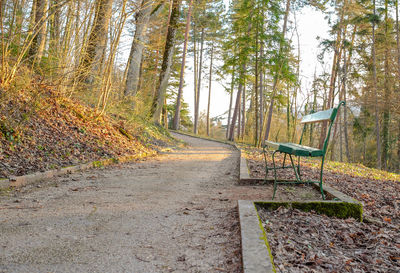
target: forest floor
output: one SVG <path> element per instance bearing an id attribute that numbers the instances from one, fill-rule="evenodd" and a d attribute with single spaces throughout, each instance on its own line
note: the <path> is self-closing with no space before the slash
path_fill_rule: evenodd
<path id="1" fill-rule="evenodd" d="M 369 221 L 361 223 L 353 219 L 337 219 L 306 212 L 281 208 L 275 211 L 259 210 L 271 247 L 276 265 L 281 272 L 400 272 L 400 176 L 395 174 L 383 172 L 356 164 L 340 163 L 327 161 L 323 182 L 362 202 L 364 209 L 363 214 Z M 242 147 L 248 160 L 252 176 L 261 178 L 265 176 L 264 161 L 261 151 L 257 149 L 246 147 Z M 303 164 L 302 173 L 305 177 L 311 177 L 318 180 L 319 170 L 319 162 L 314 160 L 305 160 Z M 278 177 L 294 179 L 293 169 L 278 170 Z M 285 190 L 278 186 L 277 197 Z M 282 163 L 284 157 L 279 157 L 278 162 Z M 272 171 L 269 176 L 272 180 Z"/>
<path id="2" fill-rule="evenodd" d="M 26 88 L 4 92 L 0 91 L 0 179 L 69 166 L 105 159 L 126 156 L 134 156 L 141 157 L 161 151 L 171 146 L 177 145 L 169 135 L 167 131 L 137 118 L 133 119 L 128 116 L 103 114 L 91 107 L 84 106 L 81 102 L 67 97 L 58 91 L 53 90 L 51 86 L 33 80 Z"/>
<path id="3" fill-rule="evenodd" d="M 188 148 L 183 148 L 138 162 L 117 165 L 56 178 L 9 193 L 3 193 L 0 197 L 0 272 L 46 272 L 50 271 L 91 272 L 242 272 L 239 223 L 237 211 L 237 199 L 263 199 L 270 198 L 270 192 L 260 191 L 258 187 L 242 186 L 237 185 L 239 153 L 230 146 L 215 142 L 180 135 L 176 136 L 189 144 Z"/>

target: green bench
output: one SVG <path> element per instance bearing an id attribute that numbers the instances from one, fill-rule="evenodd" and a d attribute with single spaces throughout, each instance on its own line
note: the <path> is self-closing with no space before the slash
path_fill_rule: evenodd
<path id="1" fill-rule="evenodd" d="M 322 198 L 325 199 L 323 188 L 323 166 L 331 132 L 331 129 L 341 105 L 345 105 L 345 101 L 341 101 L 337 107 L 328 110 L 312 113 L 303 117 L 300 123 L 304 124 L 299 144 L 291 143 L 279 143 L 266 140 L 263 147 L 263 151 L 266 167 L 266 173 L 265 180 L 266 182 L 269 170 L 274 170 L 274 184 L 273 199 L 275 198 L 276 190 L 278 184 L 299 184 L 318 183 L 321 191 Z M 329 128 L 324 141 L 323 148 L 319 149 L 302 145 L 303 136 L 306 129 L 307 124 L 312 123 L 316 123 L 318 122 L 329 122 Z M 300 169 L 300 157 L 321 157 L 320 177 L 319 181 L 307 180 L 302 180 Z M 295 174 L 296 180 L 288 181 L 278 180 L 276 172 L 277 169 L 284 169 L 287 168 L 292 168 Z M 284 154 L 283 164 L 279 167 L 276 166 L 275 161 L 275 154 L 278 152 Z M 273 167 L 268 167 L 267 160 L 267 149 L 269 148 L 273 149 L 272 158 Z M 285 167 L 286 156 L 289 155 L 291 165 Z M 293 156 L 297 157 L 297 166 L 294 165 Z"/>

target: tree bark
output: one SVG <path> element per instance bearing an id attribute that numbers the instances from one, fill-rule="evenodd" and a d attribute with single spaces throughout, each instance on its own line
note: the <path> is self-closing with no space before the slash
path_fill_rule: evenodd
<path id="1" fill-rule="evenodd" d="M 187 44 L 189 36 L 190 25 L 191 17 L 191 13 L 193 0 L 190 0 L 188 10 L 186 21 L 185 37 L 184 42 L 183 53 L 181 66 L 180 77 L 179 86 L 176 103 L 174 119 L 173 128 L 174 130 L 178 130 L 180 125 L 180 113 L 182 96 L 184 80 L 184 74 L 186 59 L 187 48 Z"/>
<path id="2" fill-rule="evenodd" d="M 347 122 L 348 118 L 347 117 L 347 92 L 346 88 L 347 88 L 346 84 L 347 76 L 347 65 L 345 62 L 344 69 L 344 77 L 343 96 L 343 100 L 345 101 L 345 105 L 343 111 L 344 131 L 345 150 L 346 154 L 347 162 L 351 162 L 350 152 L 349 147 L 349 142 Z M 346 60 L 346 57 L 344 57 L 344 60 Z"/>
<path id="3" fill-rule="evenodd" d="M 230 100 L 228 112 L 227 128 L 226 133 L 226 137 L 228 140 L 229 134 L 231 123 L 231 113 L 233 97 L 234 83 L 234 67 L 232 68 L 231 85 Z"/>
<path id="4" fill-rule="evenodd" d="M 200 51 L 199 63 L 198 72 L 197 84 L 196 97 L 195 113 L 194 128 L 194 133 L 197 134 L 198 134 L 198 130 L 199 112 L 200 92 L 201 88 L 202 68 L 203 50 L 205 31 L 203 27 L 201 31 Z"/>
<path id="5" fill-rule="evenodd" d="M 50 9 L 53 13 L 53 14 L 50 19 L 50 38 L 49 49 L 53 54 L 57 54 L 59 52 L 61 39 L 60 38 L 60 20 L 61 12 L 59 4 L 60 4 L 60 0 L 52 0 L 50 1 L 51 5 Z M 70 21 L 73 19 L 71 18 L 66 19 Z"/>
<path id="6" fill-rule="evenodd" d="M 242 113 L 241 128 L 241 134 L 240 134 L 242 141 L 244 138 L 245 133 L 246 117 L 246 85 L 245 83 L 243 87 L 242 98 L 242 105 L 241 109 Z"/>
<path id="7" fill-rule="evenodd" d="M 172 8 L 170 21 L 169 23 L 162 64 L 160 73 L 158 86 L 156 94 L 153 100 L 152 106 L 150 114 L 152 117 L 155 124 L 161 125 L 161 114 L 163 107 L 164 103 L 165 93 L 167 88 L 173 56 L 176 34 L 178 28 L 179 20 L 180 8 L 181 0 L 174 0 Z"/>
<path id="8" fill-rule="evenodd" d="M 209 77 L 209 91 L 208 98 L 207 115 L 207 136 L 211 135 L 210 134 L 210 110 L 211 92 L 212 76 L 213 58 L 214 50 L 214 46 L 212 43 L 211 48 L 210 64 Z"/>
<path id="9" fill-rule="evenodd" d="M 113 0 L 97 0 L 96 4 L 95 17 L 93 22 L 88 41 L 86 48 L 81 56 L 81 60 L 79 70 L 79 81 L 91 84 L 95 81 L 96 76 L 99 74 L 101 66 L 104 61 L 104 57 L 107 43 L 109 22 L 111 18 Z"/>
<path id="10" fill-rule="evenodd" d="M 381 170 L 381 152 L 380 131 L 379 117 L 378 104 L 377 83 L 376 61 L 375 44 L 376 44 L 375 37 L 375 21 L 376 11 L 375 0 L 373 0 L 373 14 L 374 16 L 372 24 L 372 46 L 373 76 L 373 91 L 375 100 L 374 104 L 375 116 L 375 129 L 376 135 L 377 157 L 377 168 Z"/>
<path id="11" fill-rule="evenodd" d="M 390 105 L 391 87 L 389 81 L 389 77 L 391 77 L 391 73 L 389 65 L 390 52 L 389 51 L 389 35 L 388 0 L 385 0 L 385 26 L 384 31 L 385 41 L 384 39 L 385 47 L 384 72 L 384 92 L 385 106 L 383 110 L 383 124 L 382 129 L 383 133 L 382 138 L 383 145 L 382 154 L 382 161 L 381 166 L 382 164 L 383 169 L 388 170 L 389 144 L 389 133 L 390 111 Z"/>
<path id="12" fill-rule="evenodd" d="M 396 0 L 395 5 L 396 3 L 396 35 L 397 55 L 397 63 L 398 67 L 397 73 L 398 73 L 397 77 L 398 83 L 398 87 L 397 91 L 399 96 L 400 94 L 400 40 L 399 21 L 399 17 L 398 0 Z M 400 118 L 398 118 L 398 124 L 397 147 L 397 152 L 398 164 L 397 169 L 399 172 L 400 168 Z"/>
<path id="13" fill-rule="evenodd" d="M 239 114 L 240 116 L 240 107 L 241 99 L 243 84 L 242 80 L 239 81 L 238 89 L 235 106 L 229 131 L 229 136 L 228 138 L 230 141 L 234 141 L 234 132 L 235 126 L 238 116 Z M 242 79 L 244 71 L 246 70 L 246 64 L 242 64 L 242 69 L 240 73 L 240 79 Z M 240 122 L 238 126 L 240 129 Z"/>
<path id="14" fill-rule="evenodd" d="M 44 51 L 46 40 L 47 23 L 46 25 L 47 17 L 46 13 L 47 9 L 47 0 L 34 0 L 35 7 L 31 8 L 35 10 L 33 33 L 37 32 L 37 35 L 33 38 L 31 46 L 29 51 L 28 56 L 33 59 L 33 63 L 39 64 L 42 58 Z"/>
<path id="15" fill-rule="evenodd" d="M 259 25 L 257 21 L 256 30 L 256 48 L 255 73 L 255 80 L 254 84 L 255 94 L 255 98 L 254 96 L 255 101 L 254 110 L 255 108 L 254 115 L 255 128 L 254 133 L 254 145 L 256 146 L 258 142 L 258 138 L 259 124 L 258 125 L 259 119 L 258 112 L 259 108 L 258 103 L 258 94 L 259 66 L 259 54 L 258 50 L 259 40 Z"/>
<path id="16" fill-rule="evenodd" d="M 260 74 L 259 81 L 260 79 L 259 87 L 260 91 L 259 92 L 259 128 L 260 126 L 259 131 L 258 141 L 259 145 L 261 144 L 261 140 L 263 128 L 264 116 L 263 118 L 264 110 L 264 88 L 263 83 L 264 79 L 264 75 L 263 66 L 260 70 Z M 264 48 L 263 43 L 261 43 L 260 50 L 260 59 L 263 60 L 263 52 Z"/>
<path id="17" fill-rule="evenodd" d="M 154 1 L 148 0 L 142 0 L 140 8 L 135 17 L 135 33 L 133 39 L 131 48 L 130 53 L 127 64 L 128 67 L 124 91 L 124 96 L 135 96 L 138 90 L 139 81 L 140 73 L 140 67 L 142 60 L 143 53 L 145 42 L 145 35 L 148 23 L 149 23 L 151 13 L 153 6 Z"/>

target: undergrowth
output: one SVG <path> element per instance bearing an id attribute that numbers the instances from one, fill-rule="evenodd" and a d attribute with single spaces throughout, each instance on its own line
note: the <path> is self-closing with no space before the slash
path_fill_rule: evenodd
<path id="1" fill-rule="evenodd" d="M 130 116 L 126 114 L 101 114 L 91 107 L 85 105 L 77 99 L 69 98 L 65 96 L 54 87 L 38 78 L 32 77 L 28 80 L 26 76 L 22 78 L 6 89 L 0 89 L 0 178 L 24 174 L 67 166 L 108 158 L 116 158 L 127 155 L 144 154 L 151 154 L 160 150 L 167 146 L 172 146 L 176 143 L 165 129 L 149 123 L 143 118 Z"/>

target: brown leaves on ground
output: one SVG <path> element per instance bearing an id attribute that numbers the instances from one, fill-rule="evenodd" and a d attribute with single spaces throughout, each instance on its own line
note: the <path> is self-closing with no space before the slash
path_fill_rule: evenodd
<path id="1" fill-rule="evenodd" d="M 337 219 L 310 213 L 282 208 L 276 211 L 262 211 L 261 215 L 278 269 L 282 272 L 400 272 L 400 182 L 396 180 L 383 180 L 373 179 L 374 175 L 360 175 L 356 172 L 351 173 L 352 164 L 339 163 L 341 164 L 327 162 L 331 165 L 324 173 L 323 182 L 362 202 L 364 209 L 364 217 L 371 219 L 373 223 L 360 223 L 352 219 Z M 265 165 L 261 150 L 246 148 L 246 153 L 252 177 L 265 178 Z M 303 178 L 319 179 L 319 164 L 314 160 L 303 160 L 302 169 Z M 277 171 L 279 178 L 294 179 L 294 173 L 291 168 Z M 284 156 L 278 155 L 277 164 L 282 164 Z M 268 164 L 272 166 L 271 156 L 267 156 Z M 273 172 L 269 172 L 268 177 L 273 180 Z M 341 169 L 332 167 L 340 165 Z M 348 168 L 344 172 L 343 168 Z"/>
<path id="2" fill-rule="evenodd" d="M 281 272 L 392 272 L 400 272 L 400 245 L 399 230 L 388 229 L 372 224 L 360 223 L 353 219 L 337 219 L 314 213 L 287 209 L 282 207 L 271 212 L 264 209 L 259 209 L 259 213 L 271 247 L 277 269 Z"/>
<path id="3" fill-rule="evenodd" d="M 323 181 L 327 184 L 348 195 L 362 202 L 365 216 L 374 218 L 386 223 L 400 225 L 400 182 L 387 180 L 388 181 L 377 180 L 369 178 L 360 177 L 356 174 L 351 174 L 343 173 L 338 169 L 337 171 L 331 170 L 324 170 Z M 265 164 L 261 151 L 252 148 L 247 154 L 249 164 L 249 168 L 253 177 L 265 178 Z M 315 180 L 319 180 L 319 165 L 314 161 L 306 160 L 300 159 L 305 162 L 301 166 L 301 172 L 304 178 L 310 178 Z M 294 179 L 294 173 L 292 169 L 277 170 L 277 178 Z M 277 165 L 281 165 L 283 161 L 283 156 L 279 155 L 277 159 Z M 273 180 L 273 172 L 269 171 L 268 177 Z M 270 157 L 267 157 L 269 166 L 273 166 Z M 288 158 L 285 164 L 289 164 Z"/>
<path id="4" fill-rule="evenodd" d="M 107 158 L 148 153 L 154 150 L 155 146 L 149 147 L 140 140 L 143 136 L 142 128 L 136 125 L 136 130 L 129 126 L 125 120 L 117 121 L 105 115 L 99 115 L 94 109 L 84 106 L 78 102 L 64 97 L 46 85 L 32 82 L 32 90 L 20 90 L 11 94 L 6 91 L 0 94 L 0 178 L 20 175 L 88 162 Z"/>

